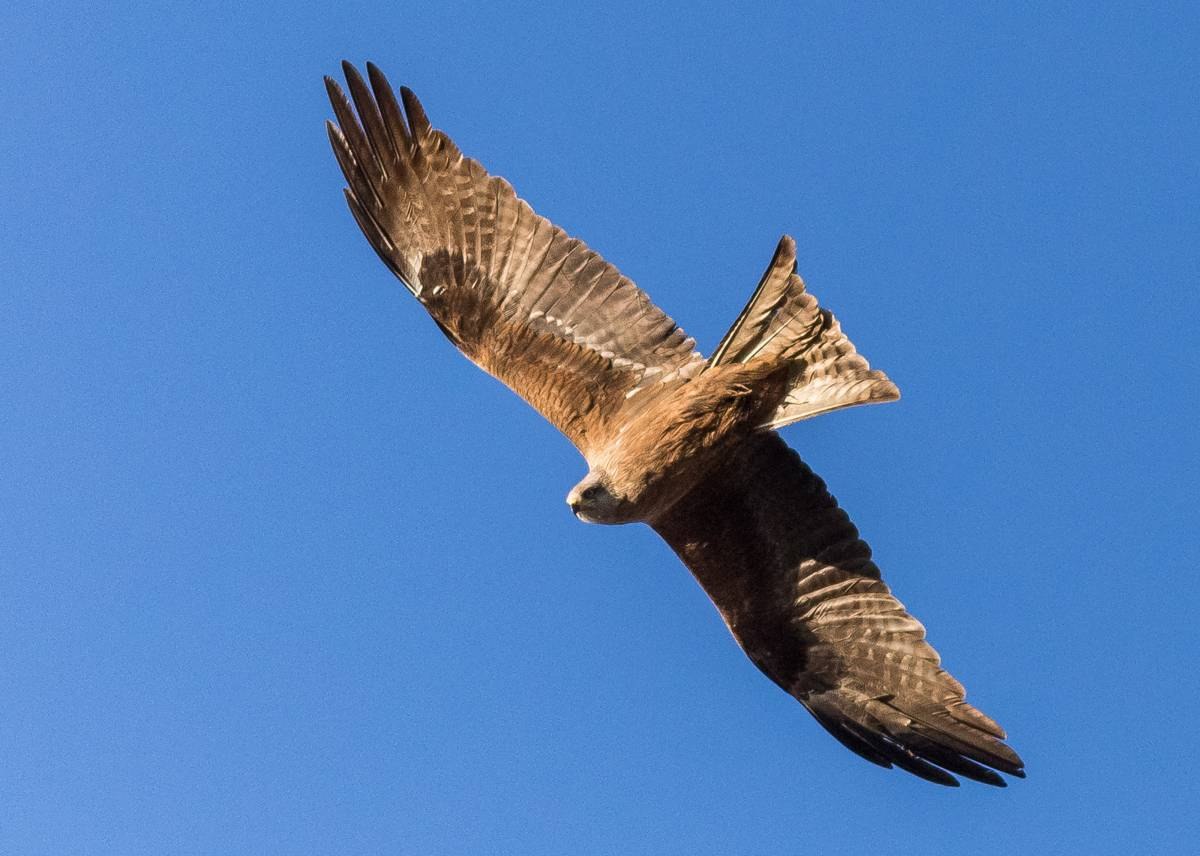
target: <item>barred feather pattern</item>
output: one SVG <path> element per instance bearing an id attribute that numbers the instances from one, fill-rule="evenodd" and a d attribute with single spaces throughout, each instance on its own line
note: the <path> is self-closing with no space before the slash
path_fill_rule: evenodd
<path id="1" fill-rule="evenodd" d="M 943 669 L 921 626 L 884 585 L 866 544 L 818 477 L 769 428 L 836 408 L 897 397 L 894 385 L 859 356 L 830 313 L 820 308 L 796 273 L 794 243 L 785 236 L 751 300 L 707 363 L 695 350 L 693 342 L 629 280 L 580 242 L 537 215 L 502 179 L 490 176 L 431 124 L 418 99 L 402 87 L 399 101 L 378 69 L 368 64 L 369 83 L 345 63 L 349 99 L 332 79 L 326 81 L 337 122 L 328 124 L 330 143 L 347 182 L 346 199 L 356 221 L 377 253 L 462 353 L 517 392 L 568 436 L 590 461 L 618 447 L 626 426 L 633 479 L 658 450 L 662 471 L 676 474 L 670 498 L 649 520 L 702 584 L 747 655 L 764 673 L 800 701 L 835 738 L 876 765 L 895 766 L 944 785 L 958 784 L 952 773 L 995 785 L 1005 783 L 996 771 L 1023 777 L 1023 765 L 996 723 L 966 702 L 962 686 Z M 700 467 L 686 466 L 730 417 L 751 388 L 705 397 L 706 384 L 718 389 L 726 376 L 770 378 L 772 396 L 787 394 L 747 416 L 745 437 L 732 437 Z M 702 419 L 657 412 L 674 400 L 705 407 Z M 754 427 L 774 408 L 766 430 Z"/>
<path id="2" fill-rule="evenodd" d="M 475 161 L 465 157 L 447 135 L 434 128 L 413 92 L 401 87 L 401 104 L 379 69 L 368 63 L 369 85 L 351 64 L 343 64 L 350 97 L 330 78 L 325 81 L 337 122 L 327 124 L 331 145 L 347 182 L 346 200 L 361 230 L 384 262 L 429 312 L 445 334 L 473 361 L 499 378 L 563 431 L 586 455 L 605 445 L 614 415 L 629 395 L 697 371 L 704 363 L 693 342 L 649 297 L 587 246 L 532 211 L 505 180 L 490 175 Z"/>
<path id="3" fill-rule="evenodd" d="M 899 388 L 881 371 L 872 369 L 841 330 L 836 318 L 809 293 L 797 272 L 795 241 L 785 234 L 748 303 L 707 362 L 711 366 L 757 360 L 789 361 L 793 367 L 788 392 L 763 428 L 775 428 L 824 413 L 856 405 L 898 400 Z"/>
<path id="4" fill-rule="evenodd" d="M 1023 777 L 1023 762 L 1009 746 L 999 725 L 966 702 L 963 686 L 941 667 L 939 656 L 926 640 L 924 628 L 892 594 L 871 557 L 871 551 L 824 484 L 774 432 L 762 432 L 743 441 L 724 463 L 652 525 L 695 574 L 747 655 L 767 676 L 800 701 L 833 736 L 864 758 L 885 767 L 895 766 L 942 785 L 956 785 L 955 774 L 1000 787 L 1005 782 L 995 771 Z"/>

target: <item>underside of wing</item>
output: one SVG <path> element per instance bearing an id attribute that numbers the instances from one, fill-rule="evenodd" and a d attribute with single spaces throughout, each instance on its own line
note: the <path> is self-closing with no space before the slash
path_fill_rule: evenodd
<path id="1" fill-rule="evenodd" d="M 773 431 L 753 436 L 711 476 L 653 525 L 704 586 L 744 651 L 763 672 L 802 703 L 831 734 L 854 752 L 883 767 L 896 766 L 944 786 L 958 784 L 952 773 L 996 786 L 1005 782 L 995 771 L 1023 777 L 1023 764 L 996 723 L 966 702 L 963 687 L 941 667 L 937 652 L 926 642 L 924 629 L 891 593 L 871 558 L 870 549 L 821 481 Z"/>
<path id="2" fill-rule="evenodd" d="M 420 103 L 409 90 L 401 88 L 402 109 L 381 72 L 368 63 L 369 86 L 349 63 L 343 65 L 353 104 L 333 80 L 325 79 L 338 123 L 328 123 L 331 144 L 348 183 L 346 197 L 357 223 L 380 257 L 429 312 L 441 329 L 471 360 L 507 384 L 564 432 L 586 454 L 606 440 L 610 419 L 630 391 L 696 371 L 704 364 L 690 339 L 630 281 L 586 246 L 532 211 L 505 180 L 488 175 L 477 162 L 464 157 L 448 136 L 432 127 Z"/>

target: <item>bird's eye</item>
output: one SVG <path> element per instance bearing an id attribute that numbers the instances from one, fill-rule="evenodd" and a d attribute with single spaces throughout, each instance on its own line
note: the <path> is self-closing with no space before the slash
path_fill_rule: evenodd
<path id="1" fill-rule="evenodd" d="M 583 490 L 581 496 L 583 499 L 588 500 L 595 498 L 599 492 L 599 487 L 595 485 L 592 485 Z"/>

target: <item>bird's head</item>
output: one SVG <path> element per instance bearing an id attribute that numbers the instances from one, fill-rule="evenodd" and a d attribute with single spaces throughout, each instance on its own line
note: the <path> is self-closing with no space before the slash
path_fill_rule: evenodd
<path id="1" fill-rule="evenodd" d="M 615 524 L 629 522 L 627 503 L 623 501 L 604 472 L 600 470 L 593 470 L 567 494 L 566 502 L 578 519 L 590 523 Z"/>

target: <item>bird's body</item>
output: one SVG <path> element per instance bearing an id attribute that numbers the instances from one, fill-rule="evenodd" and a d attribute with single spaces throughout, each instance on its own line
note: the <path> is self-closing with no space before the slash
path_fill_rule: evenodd
<path id="1" fill-rule="evenodd" d="M 588 522 L 608 523 L 653 522 L 661 518 L 729 453 L 765 422 L 786 392 L 787 366 L 760 361 L 745 365 L 718 366 L 656 390 L 654 401 L 629 403 L 635 412 L 608 444 L 588 458 L 592 469 L 580 485 L 601 484 L 616 501 L 608 512 L 599 508 L 589 514 L 587 502 L 575 513 Z"/>
<path id="2" fill-rule="evenodd" d="M 332 146 L 348 183 L 347 200 L 358 224 L 378 254 L 463 354 L 527 400 L 571 439 L 588 463 L 587 476 L 568 493 L 567 502 L 582 520 L 601 523 L 646 522 L 671 546 L 696 577 L 751 660 L 847 747 L 882 767 L 898 766 L 938 784 L 957 784 L 951 772 L 993 785 L 1005 784 L 995 770 L 1023 777 L 1023 764 L 996 723 L 966 702 L 963 687 L 943 669 L 921 626 L 890 593 L 857 530 L 822 483 L 773 429 L 839 408 L 897 399 L 896 385 L 859 355 L 829 311 L 820 307 L 795 271 L 795 243 L 784 237 L 747 306 L 708 359 L 646 295 L 594 252 L 533 212 L 503 180 L 489 175 L 430 124 L 416 96 L 402 88 L 403 109 L 381 73 L 369 64 L 370 86 L 345 63 L 354 108 L 333 81 L 326 79 L 338 123 L 328 125 Z"/>

